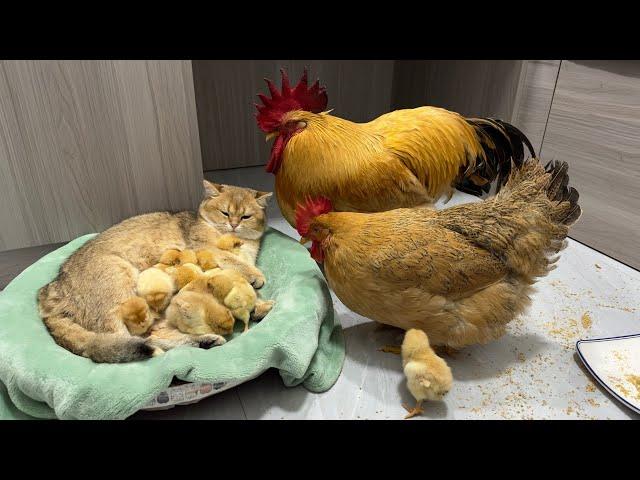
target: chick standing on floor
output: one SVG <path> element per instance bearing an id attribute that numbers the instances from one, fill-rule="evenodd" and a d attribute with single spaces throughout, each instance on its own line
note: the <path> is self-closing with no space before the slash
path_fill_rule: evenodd
<path id="1" fill-rule="evenodd" d="M 424 331 L 417 329 L 411 329 L 406 332 L 401 349 L 404 373 L 407 379 L 407 387 L 417 402 L 415 407 L 411 408 L 403 403 L 404 408 L 409 412 L 405 419 L 410 418 L 423 412 L 421 405 L 424 400 L 440 400 L 450 391 L 452 384 L 452 374 L 450 368 L 442 358 L 438 357 L 430 346 L 428 336 Z"/>

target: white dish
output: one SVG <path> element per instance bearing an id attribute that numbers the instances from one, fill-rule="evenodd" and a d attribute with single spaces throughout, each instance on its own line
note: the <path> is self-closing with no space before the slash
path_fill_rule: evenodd
<path id="1" fill-rule="evenodd" d="M 634 411 L 640 414 L 640 334 L 606 338 L 581 340 L 576 343 L 577 353 L 586 367 L 598 382 L 623 404 Z"/>

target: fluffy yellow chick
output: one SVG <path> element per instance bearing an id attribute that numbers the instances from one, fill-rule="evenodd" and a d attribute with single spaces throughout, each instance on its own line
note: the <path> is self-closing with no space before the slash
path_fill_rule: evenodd
<path id="1" fill-rule="evenodd" d="M 195 335 L 213 334 L 226 335 L 232 333 L 235 320 L 229 309 L 220 303 L 216 298 L 206 291 L 198 291 L 183 289 L 174 296 L 166 310 L 165 316 L 169 323 L 182 332 Z"/>
<path id="2" fill-rule="evenodd" d="M 215 245 L 218 249 L 230 252 L 236 255 L 240 254 L 240 248 L 245 242 L 233 234 L 225 234 L 218 238 Z M 201 266 L 204 271 L 215 269 L 219 267 L 216 252 L 209 249 L 203 249 L 195 251 L 196 261 L 194 262 Z"/>
<path id="3" fill-rule="evenodd" d="M 159 263 L 166 265 L 183 265 L 187 263 L 196 264 L 198 263 L 196 252 L 192 250 L 185 250 L 169 249 L 164 252 L 160 258 Z"/>
<path id="4" fill-rule="evenodd" d="M 238 249 L 244 244 L 243 240 L 232 234 L 224 234 L 216 241 L 216 245 L 219 249 L 233 252 L 236 254 L 238 253 Z"/>
<path id="5" fill-rule="evenodd" d="M 404 373 L 407 378 L 407 387 L 418 403 L 413 409 L 404 404 L 403 407 L 409 412 L 405 418 L 410 418 L 423 412 L 421 405 L 424 400 L 441 400 L 450 389 L 452 385 L 452 376 L 450 368 L 442 358 L 438 357 L 430 346 L 428 336 L 424 331 L 417 329 L 411 329 L 406 332 L 401 349 Z"/>
<path id="6" fill-rule="evenodd" d="M 244 331 L 248 330 L 251 314 L 256 307 L 257 300 L 257 295 L 254 289 L 239 273 L 234 270 L 213 269 L 205 273 L 207 285 L 214 297 L 230 310 L 234 318 L 242 321 L 245 325 Z"/>
<path id="7" fill-rule="evenodd" d="M 165 268 L 165 271 L 171 275 L 176 285 L 176 291 L 181 289 L 193 280 L 200 277 L 203 273 L 203 270 L 198 265 L 191 263 L 187 263 L 179 266 Z"/>
<path id="8" fill-rule="evenodd" d="M 149 306 L 155 311 L 160 312 L 166 308 L 172 295 L 176 290 L 175 282 L 172 276 L 156 265 L 143 271 L 139 274 L 136 287 L 138 296 L 144 298 Z"/>
<path id="9" fill-rule="evenodd" d="M 191 263 L 175 266 L 170 266 L 160 263 L 152 267 L 141 272 L 138 277 L 137 286 L 137 292 L 140 297 L 144 298 L 150 307 L 157 312 L 161 312 L 166 309 L 173 294 L 203 273 L 200 267 Z"/>

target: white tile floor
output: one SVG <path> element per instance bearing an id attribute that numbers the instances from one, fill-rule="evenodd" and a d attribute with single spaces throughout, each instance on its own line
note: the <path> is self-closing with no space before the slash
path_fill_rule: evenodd
<path id="1" fill-rule="evenodd" d="M 570 241 L 558 264 L 558 268 L 537 284 L 537 292 L 528 313 L 511 323 L 507 336 L 488 345 L 471 347 L 448 359 L 456 383 L 444 402 L 427 404 L 425 414 L 420 419 L 444 418 L 451 419 L 624 419 L 640 417 L 619 404 L 590 377 L 575 354 L 575 341 L 581 338 L 604 337 L 640 332 L 640 318 L 637 299 L 640 295 L 640 273 L 575 241 Z M 133 418 L 272 419 L 401 419 L 404 413 L 400 403 L 413 401 L 405 387 L 399 356 L 378 351 L 380 345 L 401 342 L 402 331 L 377 328 L 372 322 L 350 311 L 334 296 L 334 306 L 345 332 L 347 355 L 341 377 L 332 389 L 322 394 L 312 394 L 302 387 L 286 388 L 275 371 L 269 371 L 257 379 L 193 405 L 179 407 L 161 412 L 141 412 Z M 215 172 L 216 181 L 272 189 L 273 177 L 259 168 Z M 280 216 L 274 199 L 270 208 L 270 225 L 296 238 L 297 234 Z M 461 194 L 455 196 L 450 204 L 468 201 L 471 197 Z M 585 312 L 592 321 L 582 320 Z"/>

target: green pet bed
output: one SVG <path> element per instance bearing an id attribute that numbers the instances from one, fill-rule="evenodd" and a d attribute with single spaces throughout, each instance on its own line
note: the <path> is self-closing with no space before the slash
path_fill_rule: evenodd
<path id="1" fill-rule="evenodd" d="M 96 234 L 85 235 L 49 254 L 25 270 L 0 293 L 0 418 L 123 419 L 144 408 L 158 408 L 165 404 L 188 403 L 255 378 L 271 367 L 278 369 L 285 386 L 301 385 L 313 392 L 327 391 L 334 384 L 341 372 L 345 351 L 341 327 L 335 319 L 329 290 L 319 269 L 304 247 L 277 230 L 269 229 L 265 235 L 258 263 L 268 280 L 260 296 L 277 301 L 274 309 L 259 323 L 253 324 L 248 332 L 241 334 L 239 329 L 224 345 L 207 350 L 190 347 L 179 347 L 150 360 L 121 364 L 98 364 L 69 352 L 55 343 L 38 315 L 36 298 L 37 290 L 54 278 L 65 259 Z"/>

